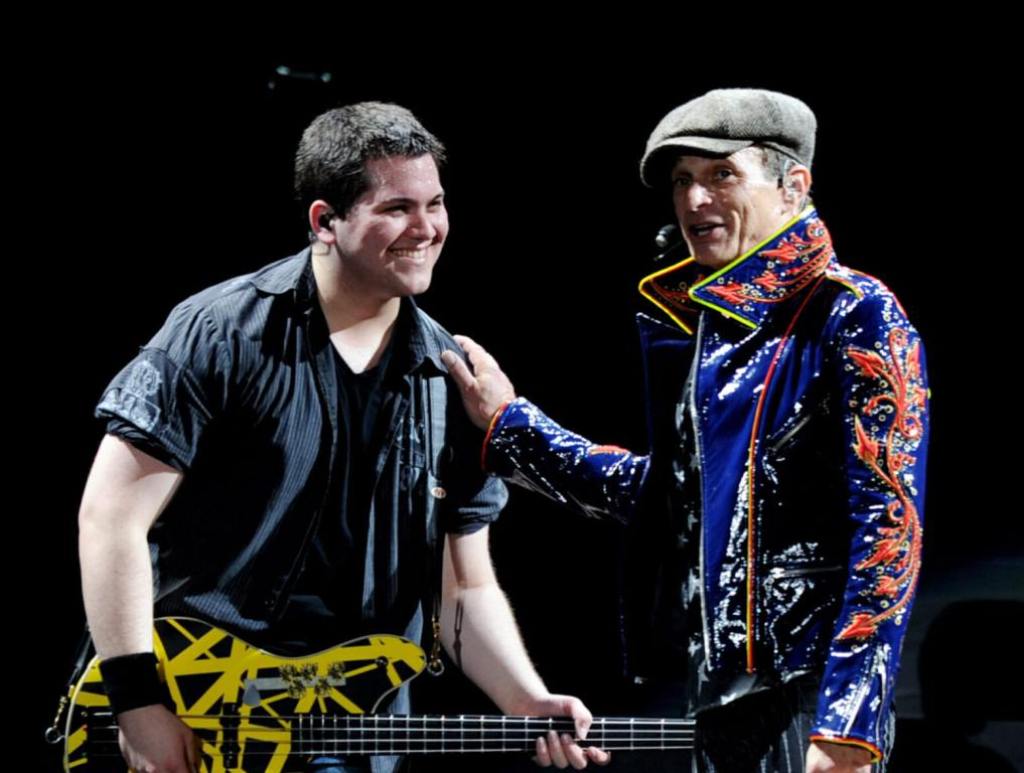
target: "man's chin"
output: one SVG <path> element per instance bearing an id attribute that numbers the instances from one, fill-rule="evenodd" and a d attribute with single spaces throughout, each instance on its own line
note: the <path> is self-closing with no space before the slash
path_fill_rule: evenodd
<path id="1" fill-rule="evenodd" d="M 723 257 L 723 253 L 716 251 L 698 250 L 692 253 L 693 258 L 698 264 L 712 270 L 717 270 L 727 265 L 735 259 L 735 255 L 728 257 Z"/>
<path id="2" fill-rule="evenodd" d="M 422 294 L 428 290 L 432 281 L 432 277 L 423 278 L 412 278 L 402 281 L 399 294 L 402 296 L 414 296 Z"/>

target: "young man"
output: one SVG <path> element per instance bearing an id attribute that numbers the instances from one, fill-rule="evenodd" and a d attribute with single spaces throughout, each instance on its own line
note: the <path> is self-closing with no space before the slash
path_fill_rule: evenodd
<path id="1" fill-rule="evenodd" d="M 307 127 L 296 154 L 296 190 L 307 213 L 312 245 L 296 255 L 202 291 L 175 307 L 163 328 L 110 384 L 96 411 L 108 424 L 87 484 L 80 512 L 80 551 L 86 612 L 120 730 L 124 757 L 137 770 L 183 770 L 197 767 L 192 732 L 159 703 L 151 635 L 153 614 L 198 617 L 280 654 L 305 654 L 367 633 L 389 632 L 419 639 L 424 615 L 441 617 L 443 639 L 464 671 L 507 713 L 571 715 L 585 734 L 590 715 L 578 699 L 549 693 L 531 665 L 491 568 L 486 537 L 507 496 L 502 484 L 478 471 L 473 431 L 447 399 L 448 377 L 439 354 L 455 345 L 447 334 L 409 298 L 426 290 L 449 229 L 439 171 L 445 149 L 404 107 L 364 102 L 329 111 Z M 581 766 L 607 756 L 563 738 L 537 742 L 540 761 Z M 366 765 L 366 760 L 322 759 L 317 770 Z M 394 769 L 397 758 L 373 758 L 374 771 Z M 442 574 L 441 610 L 427 608 Z M 404 689 L 389 709 L 409 711 Z"/>

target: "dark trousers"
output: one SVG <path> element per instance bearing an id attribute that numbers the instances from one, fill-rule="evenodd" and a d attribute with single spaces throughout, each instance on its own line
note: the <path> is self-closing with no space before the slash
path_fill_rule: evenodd
<path id="1" fill-rule="evenodd" d="M 817 679 L 799 679 L 788 684 L 748 695 L 722 707 L 704 711 L 697 716 L 697 747 L 693 756 L 693 773 L 804 773 L 810 732 L 816 714 L 818 693 Z M 890 715 L 885 746 L 891 746 L 895 716 Z M 871 768 L 877 773 L 885 773 L 884 761 Z"/>
<path id="2" fill-rule="evenodd" d="M 749 694 L 724 706 L 699 712 L 697 719 L 696 749 L 692 752 L 642 752 L 623 754 L 616 764 L 647 773 L 803 773 L 811 730 L 816 714 L 818 695 L 818 680 L 814 677 L 805 677 L 777 687 Z M 680 680 L 653 681 L 622 697 L 626 713 L 644 716 L 678 717 L 683 715 L 681 704 L 685 686 Z M 892 748 L 894 717 L 890 716 L 882 748 Z M 871 769 L 877 773 L 885 773 L 884 764 L 877 764 Z"/>

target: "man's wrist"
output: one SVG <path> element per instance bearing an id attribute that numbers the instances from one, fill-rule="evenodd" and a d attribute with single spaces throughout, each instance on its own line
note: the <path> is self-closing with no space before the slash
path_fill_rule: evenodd
<path id="1" fill-rule="evenodd" d="M 151 651 L 117 656 L 104 659 L 100 662 L 99 667 L 108 699 L 112 710 L 115 715 L 134 709 L 155 704 L 163 704 L 165 692 L 158 675 L 156 656 Z"/>
<path id="2" fill-rule="evenodd" d="M 856 760 L 857 764 L 867 764 L 881 760 L 882 756 L 881 750 L 874 745 L 859 739 L 812 735 L 810 739 L 812 743 L 818 745 L 824 752 L 830 747 L 841 751 L 844 757 L 849 760 Z"/>

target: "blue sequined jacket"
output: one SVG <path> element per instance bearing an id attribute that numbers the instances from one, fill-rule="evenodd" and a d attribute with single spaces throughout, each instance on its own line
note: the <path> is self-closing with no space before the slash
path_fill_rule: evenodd
<path id="1" fill-rule="evenodd" d="M 710 274 L 690 258 L 644 279 L 640 291 L 667 315 L 666 322 L 639 315 L 648 397 L 650 452 L 642 456 L 614 446 L 597 445 L 560 427 L 524 398 L 513 401 L 496 416 L 484 447 L 486 468 L 592 516 L 629 522 L 648 517 L 653 503 L 664 505 L 668 462 L 680 441 L 676 425 L 681 411 L 691 411 L 700 481 L 701 544 L 699 548 L 704 640 L 709 667 L 724 673 L 756 673 L 777 680 L 810 670 L 822 677 L 813 737 L 863 746 L 880 757 L 901 647 L 920 566 L 927 435 L 925 363 L 921 341 L 895 296 L 880 281 L 838 265 L 827 229 L 812 208 L 771 237 L 724 268 Z M 682 381 L 694 356 L 698 357 L 689 405 L 681 405 Z"/>

